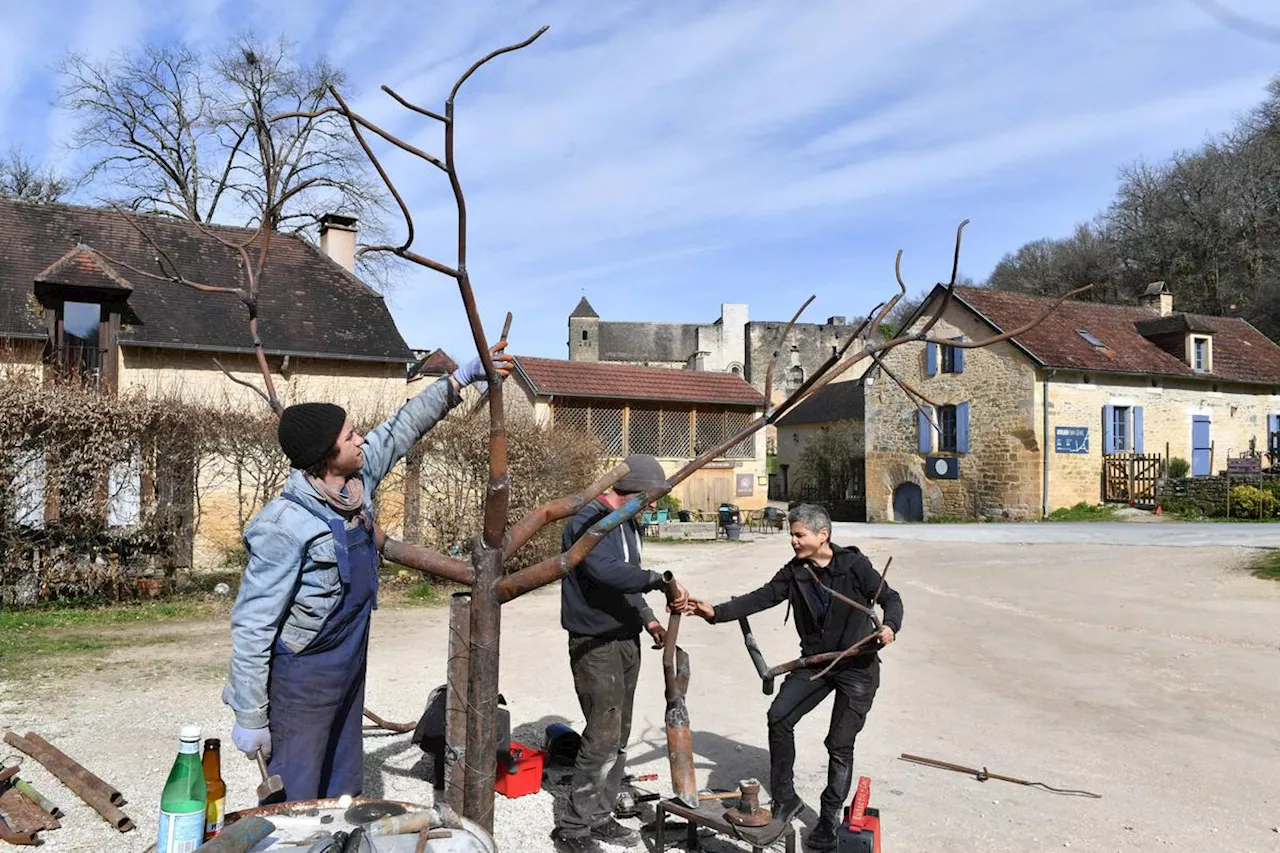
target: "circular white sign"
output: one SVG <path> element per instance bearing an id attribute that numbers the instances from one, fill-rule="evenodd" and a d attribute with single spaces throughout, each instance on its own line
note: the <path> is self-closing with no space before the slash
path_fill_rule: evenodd
<path id="1" fill-rule="evenodd" d="M 939 476 L 947 473 L 948 467 L 945 459 L 936 459 L 934 465 L 935 471 Z"/>

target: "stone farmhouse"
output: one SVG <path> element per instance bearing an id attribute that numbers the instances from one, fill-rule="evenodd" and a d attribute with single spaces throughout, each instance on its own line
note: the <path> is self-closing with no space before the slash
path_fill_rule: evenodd
<path id="1" fill-rule="evenodd" d="M 518 388 L 540 422 L 566 426 L 594 436 L 603 444 L 606 465 L 634 452 L 656 455 L 668 474 L 673 473 L 697 455 L 746 427 L 763 413 L 764 397 L 741 377 L 726 373 L 683 371 L 623 364 L 591 363 L 518 356 L 509 395 Z M 765 437 L 762 429 L 703 467 L 673 491 L 683 508 L 713 514 L 722 501 L 737 505 L 744 511 L 763 509 L 767 501 Z"/>
<path id="2" fill-rule="evenodd" d="M 978 350 L 932 345 L 899 347 L 884 359 L 889 369 L 939 406 L 918 406 L 877 367 L 865 375 L 865 499 L 867 520 L 908 520 L 935 517 L 1035 519 L 1062 507 L 1111 500 L 1140 503 L 1154 501 L 1154 483 L 1171 457 L 1187 460 L 1193 476 L 1206 476 L 1225 469 L 1230 458 L 1252 455 L 1265 458 L 1280 437 L 1280 348 L 1244 320 L 1175 312 L 1173 296 L 1162 282 L 1150 286 L 1137 307 L 1071 301 L 1061 305 L 1044 323 L 1006 342 Z M 1049 306 L 1046 299 L 980 288 L 961 288 L 932 332 L 942 339 L 977 340 L 1023 325 Z M 937 287 L 907 325 L 918 329 L 940 304 L 943 290 Z"/>
<path id="3" fill-rule="evenodd" d="M 250 390 L 232 383 L 212 362 L 215 357 L 236 377 L 261 384 L 244 307 L 233 295 L 199 292 L 126 269 L 156 270 L 155 252 L 121 212 L 58 204 L 34 204 L 0 198 L 0 367 L 77 375 L 102 394 L 144 393 L 148 396 L 236 410 L 265 411 L 265 403 Z M 384 418 L 406 400 L 406 368 L 418 361 L 404 342 L 381 295 L 354 276 L 355 219 L 331 215 L 322 222 L 319 248 L 296 236 L 273 235 L 268 276 L 261 289 L 259 326 L 277 391 L 286 404 L 309 400 L 336 401 L 363 422 Z M 244 285 L 236 254 L 189 222 L 165 217 L 132 217 L 192 281 L 225 286 Z M 167 495 L 201 490 L 201 515 L 187 559 L 201 564 L 218 560 L 221 551 L 236 547 L 245 496 L 216 465 L 200 473 L 217 481 L 170 484 Z M 175 467 L 151 461 L 130 475 L 140 479 L 149 468 L 160 477 L 182 476 Z M 212 227 L 224 240 L 243 241 L 253 233 L 244 229 Z M 125 525 L 139 513 L 138 499 L 118 514 Z M 125 493 L 153 495 L 157 484 L 146 483 Z"/>
<path id="4" fill-rule="evenodd" d="M 709 324 L 603 321 L 584 295 L 569 316 L 568 360 L 575 362 L 598 362 L 728 373 L 743 378 L 754 388 L 763 394 L 766 372 L 785 322 L 749 320 L 749 305 L 733 303 L 722 304 L 720 318 Z M 859 330 L 842 316 L 832 316 L 824 323 L 796 323 L 780 357 L 774 381 L 774 402 L 779 402 L 806 379 L 831 355 L 833 349 Z M 841 380 L 855 380 L 860 374 L 855 370 L 842 375 Z"/>

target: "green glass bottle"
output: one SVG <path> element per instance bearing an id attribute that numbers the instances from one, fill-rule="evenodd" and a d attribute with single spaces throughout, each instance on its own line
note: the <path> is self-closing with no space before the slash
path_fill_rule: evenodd
<path id="1" fill-rule="evenodd" d="M 199 726 L 184 726 L 180 733 L 180 749 L 162 792 L 159 831 L 155 853 L 192 853 L 203 844 L 206 825 L 207 788 L 199 752 L 201 730 Z"/>

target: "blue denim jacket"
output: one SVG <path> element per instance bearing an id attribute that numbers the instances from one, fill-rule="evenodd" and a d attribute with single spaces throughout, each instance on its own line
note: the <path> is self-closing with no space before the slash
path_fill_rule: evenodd
<path id="1" fill-rule="evenodd" d="M 296 503 L 278 497 L 269 502 L 246 526 L 244 538 L 248 562 L 231 616 L 232 655 L 228 682 L 223 691 L 223 701 L 234 710 L 237 723 L 250 729 L 268 725 L 267 679 L 272 647 L 277 636 L 293 650 L 305 649 L 342 597 L 333 539 L 326 523 Z M 401 407 L 392 417 L 365 436 L 363 476 L 367 510 L 372 518 L 372 495 L 384 477 L 412 446 L 462 400 L 446 376 Z M 291 470 L 283 491 L 296 495 L 326 518 L 340 517 L 316 493 L 301 470 Z"/>

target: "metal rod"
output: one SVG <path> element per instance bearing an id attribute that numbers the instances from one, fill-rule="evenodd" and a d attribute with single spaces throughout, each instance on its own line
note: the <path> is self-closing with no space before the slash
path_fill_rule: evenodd
<path id="1" fill-rule="evenodd" d="M 464 784 L 467 729 L 467 706 L 469 675 L 470 633 L 470 615 L 471 595 L 467 591 L 453 594 L 450 605 L 449 642 L 447 672 L 444 757 L 445 803 L 456 812 L 462 812 L 464 805 Z"/>
<path id="2" fill-rule="evenodd" d="M 89 771 L 80 764 L 34 732 L 28 731 L 24 736 L 26 740 L 39 746 L 70 766 L 78 769 L 88 783 L 102 790 L 110 803 L 118 807 L 124 806 L 127 802 L 121 793 L 111 785 Z"/>
<path id="3" fill-rule="evenodd" d="M 258 815 L 252 815 L 237 821 L 224 829 L 216 836 L 203 844 L 199 849 L 204 853 L 247 853 L 256 848 L 259 842 L 268 837 L 275 829 L 274 824 Z"/>
<path id="4" fill-rule="evenodd" d="M 1101 795 L 1084 790 L 1056 788 L 1041 782 L 1024 780 L 1019 778 L 989 772 L 986 768 L 978 769 L 930 758 L 903 753 L 899 756 L 901 760 L 974 776 L 978 781 L 984 781 L 992 779 L 1030 787 L 1038 787 L 1053 793 L 1100 799 Z"/>
<path id="5" fill-rule="evenodd" d="M 111 802 L 109 795 L 83 778 L 88 772 L 73 761 L 48 750 L 42 745 L 9 732 L 3 737 L 6 742 L 35 759 L 110 823 L 122 833 L 134 829 L 133 821 Z"/>
<path id="6" fill-rule="evenodd" d="M 411 544 L 388 537 L 382 548 L 383 556 L 389 561 L 459 584 L 470 585 L 472 581 L 472 568 L 464 562 L 446 557 L 421 546 Z"/>
<path id="7" fill-rule="evenodd" d="M 508 530 L 504 547 L 504 555 L 508 558 L 530 541 L 537 532 L 549 523 L 567 518 L 575 514 L 585 506 L 624 477 L 631 470 L 624 461 L 613 468 L 603 476 L 575 495 L 566 496 L 550 502 L 530 512 Z"/>

